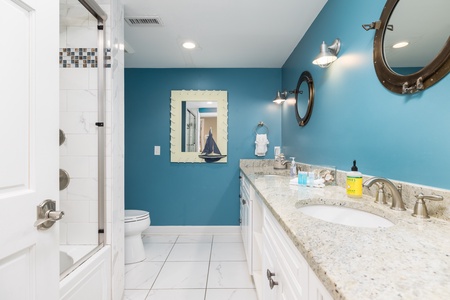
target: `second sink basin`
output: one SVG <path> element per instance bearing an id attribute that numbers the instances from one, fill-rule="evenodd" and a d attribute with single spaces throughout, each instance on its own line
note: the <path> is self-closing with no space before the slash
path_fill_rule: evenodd
<path id="1" fill-rule="evenodd" d="M 356 209 L 340 206 L 320 204 L 321 205 L 308 205 L 300 207 L 299 210 L 303 213 L 312 217 L 320 219 L 329 222 L 344 225 L 358 227 L 378 228 L 379 227 L 389 227 L 395 225 L 390 221 L 377 215 Z"/>

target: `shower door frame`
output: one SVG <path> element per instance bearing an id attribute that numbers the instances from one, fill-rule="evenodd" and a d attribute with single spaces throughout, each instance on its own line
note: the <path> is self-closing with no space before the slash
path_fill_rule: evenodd
<path id="1" fill-rule="evenodd" d="M 95 124 L 98 129 L 98 215 L 98 245 L 92 250 L 77 261 L 69 268 L 60 274 L 60 281 L 68 275 L 102 248 L 105 243 L 105 189 L 105 172 L 106 174 L 105 153 L 106 140 L 105 123 L 106 95 L 105 68 L 105 23 L 107 19 L 107 15 L 99 5 L 93 0 L 78 0 L 97 20 L 97 30 L 98 34 L 97 49 L 98 56 L 97 59 L 97 82 L 98 120 Z"/>

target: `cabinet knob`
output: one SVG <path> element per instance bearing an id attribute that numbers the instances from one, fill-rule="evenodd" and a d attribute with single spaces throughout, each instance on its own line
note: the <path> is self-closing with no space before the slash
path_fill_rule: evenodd
<path id="1" fill-rule="evenodd" d="M 272 277 L 275 276 L 275 273 L 271 272 L 268 268 L 266 272 L 267 278 L 269 281 L 270 290 L 271 289 L 275 288 L 273 287 L 279 284 L 276 280 L 275 282 Z"/>
<path id="2" fill-rule="evenodd" d="M 270 280 L 271 280 L 271 277 L 276 275 L 274 274 L 276 273 L 271 272 L 268 268 L 266 272 L 267 276 L 267 279 Z"/>
<path id="3" fill-rule="evenodd" d="M 278 285 L 278 282 L 273 280 L 274 279 L 270 278 L 269 283 L 270 289 L 273 289 L 274 287 L 274 286 Z"/>

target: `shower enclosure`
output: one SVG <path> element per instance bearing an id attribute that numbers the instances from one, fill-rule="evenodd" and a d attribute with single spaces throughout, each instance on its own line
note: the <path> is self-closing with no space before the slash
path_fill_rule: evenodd
<path id="1" fill-rule="evenodd" d="M 188 109 L 186 111 L 186 133 L 185 137 L 186 141 L 186 151 L 189 152 L 198 152 L 197 147 L 196 136 L 197 138 L 197 128 L 196 115 Z"/>
<path id="2" fill-rule="evenodd" d="M 64 218 L 60 221 L 60 277 L 64 278 L 105 245 L 105 136 L 106 85 L 105 80 L 105 68 L 109 66 L 108 61 L 110 55 L 105 47 L 105 23 L 107 16 L 101 7 L 93 0 L 60 0 L 60 49 L 59 54 L 60 74 L 60 210 L 65 212 Z"/>

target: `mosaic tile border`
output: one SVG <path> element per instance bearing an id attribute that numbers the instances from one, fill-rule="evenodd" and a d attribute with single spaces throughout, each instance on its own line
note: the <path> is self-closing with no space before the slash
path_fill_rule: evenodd
<path id="1" fill-rule="evenodd" d="M 60 48 L 59 53 L 59 64 L 60 68 L 97 68 L 97 62 L 98 52 L 97 48 Z M 105 52 L 105 68 L 111 68 L 111 49 L 106 47 Z"/>

